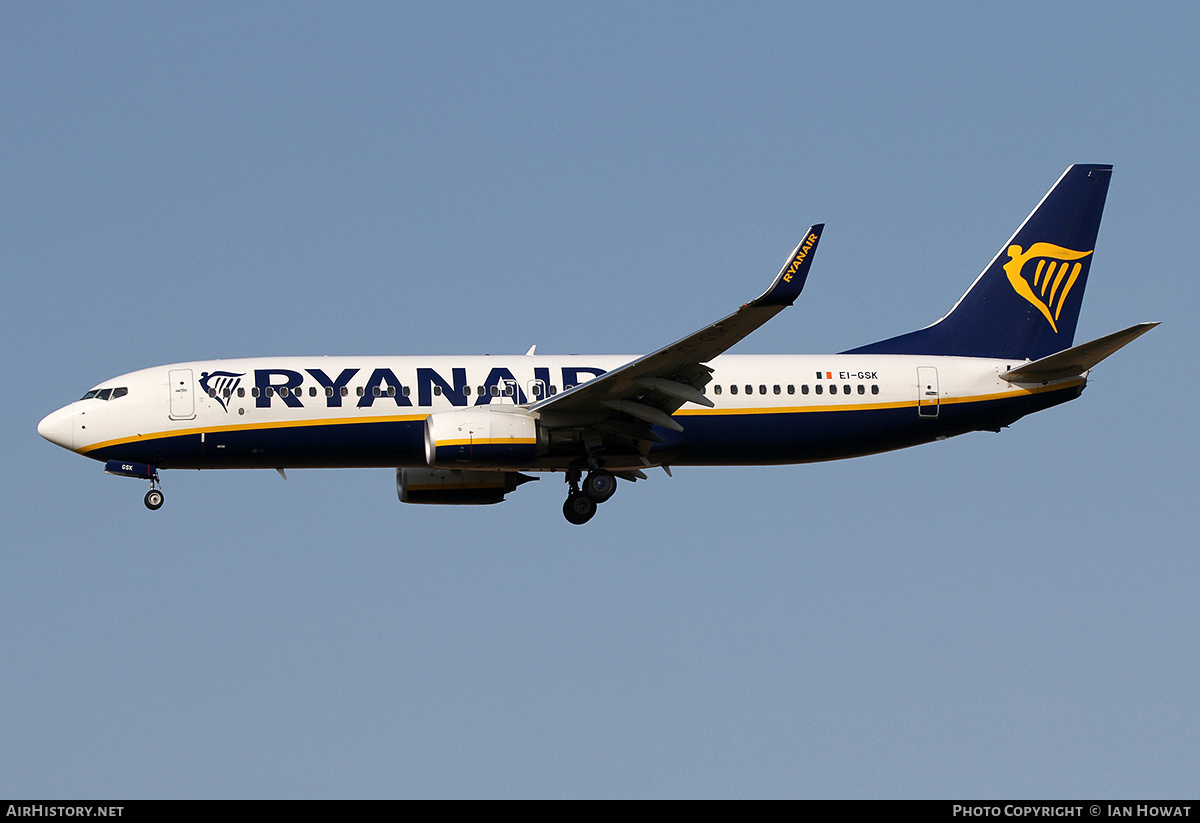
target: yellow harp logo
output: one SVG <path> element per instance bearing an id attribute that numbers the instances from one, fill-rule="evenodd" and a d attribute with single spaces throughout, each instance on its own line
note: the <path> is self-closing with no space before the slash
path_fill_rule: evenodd
<path id="1" fill-rule="evenodd" d="M 1090 255 L 1092 251 L 1077 251 L 1045 242 L 1033 243 L 1026 252 L 1017 244 L 1008 247 L 1009 262 L 1002 265 L 1016 293 L 1039 309 L 1057 334 L 1056 321 L 1070 292 L 1082 269 L 1082 263 L 1073 262 Z M 1037 263 L 1030 282 L 1023 273 L 1026 263 L 1036 259 Z"/>

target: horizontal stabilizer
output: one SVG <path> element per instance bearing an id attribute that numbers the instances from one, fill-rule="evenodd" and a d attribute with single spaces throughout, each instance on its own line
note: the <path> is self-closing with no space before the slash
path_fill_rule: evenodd
<path id="1" fill-rule="evenodd" d="M 1001 378 L 1009 382 L 1032 383 L 1042 383 L 1081 375 L 1118 350 L 1158 325 L 1158 321 L 1138 324 L 1126 329 L 1045 357 L 1000 374 Z"/>

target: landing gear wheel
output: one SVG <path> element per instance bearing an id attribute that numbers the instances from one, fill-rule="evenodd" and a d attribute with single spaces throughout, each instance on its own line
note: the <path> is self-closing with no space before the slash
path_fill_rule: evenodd
<path id="1" fill-rule="evenodd" d="M 583 483 L 583 492 L 597 504 L 605 502 L 616 492 L 617 480 L 611 472 L 601 469 L 597 469 L 590 472 Z"/>
<path id="2" fill-rule="evenodd" d="M 569 522 L 575 525 L 581 525 L 587 522 L 594 516 L 597 506 L 595 502 L 585 494 L 580 492 L 573 492 L 568 497 L 563 507 L 563 514 Z"/>
<path id="3" fill-rule="evenodd" d="M 144 496 L 144 502 L 147 508 L 153 511 L 159 510 L 164 502 L 164 495 L 159 489 L 152 489 Z"/>

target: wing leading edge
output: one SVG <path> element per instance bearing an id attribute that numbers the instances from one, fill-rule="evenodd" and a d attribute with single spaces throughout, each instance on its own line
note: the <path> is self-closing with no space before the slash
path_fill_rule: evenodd
<path id="1" fill-rule="evenodd" d="M 555 396 L 532 405 L 529 410 L 539 413 L 543 425 L 549 428 L 600 425 L 600 436 L 613 435 L 639 441 L 661 441 L 649 428 L 654 425 L 682 432 L 682 426 L 670 415 L 687 401 L 710 407 L 714 404 L 699 391 L 711 380 L 711 369 L 703 364 L 729 349 L 793 303 L 803 289 L 824 224 L 816 224 L 808 229 L 767 291 L 732 314 L 689 335 L 683 339 Z"/>

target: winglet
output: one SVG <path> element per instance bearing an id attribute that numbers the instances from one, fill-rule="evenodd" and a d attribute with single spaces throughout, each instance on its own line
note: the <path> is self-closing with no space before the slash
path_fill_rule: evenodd
<path id="1" fill-rule="evenodd" d="M 752 304 L 758 306 L 791 306 L 803 289 L 824 224 L 815 224 L 806 231 L 803 238 L 797 246 L 768 290 Z"/>

